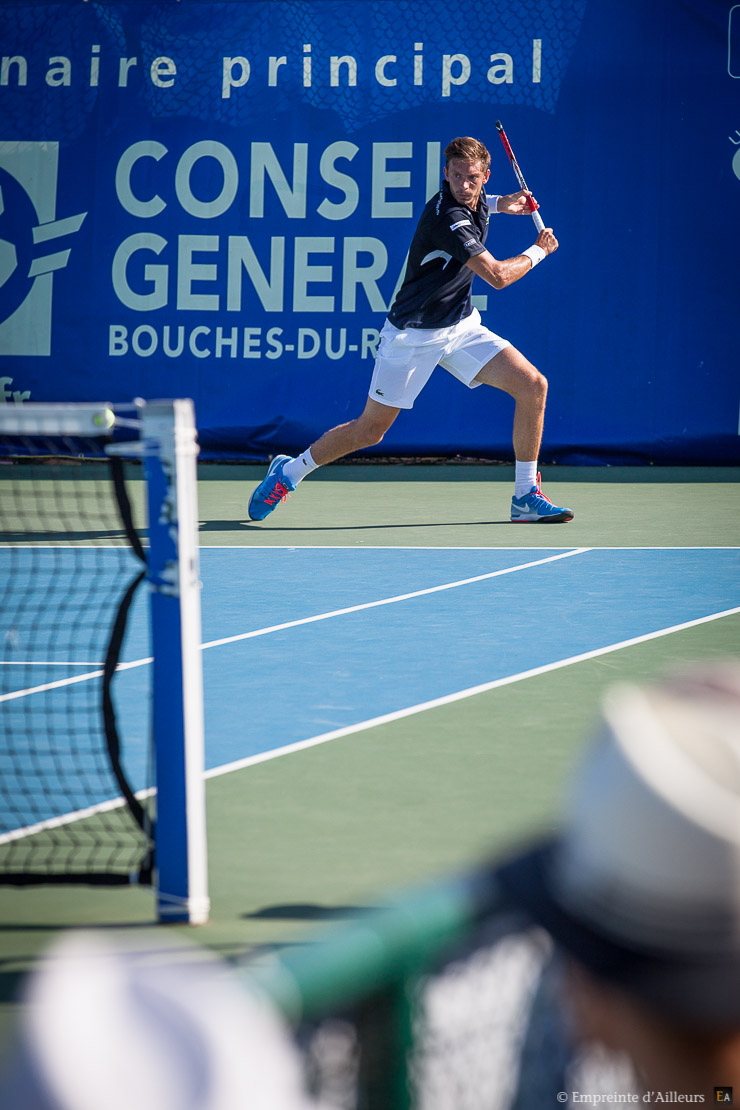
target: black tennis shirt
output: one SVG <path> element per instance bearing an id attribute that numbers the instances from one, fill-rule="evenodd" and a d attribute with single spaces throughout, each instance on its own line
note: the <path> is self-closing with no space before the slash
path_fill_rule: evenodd
<path id="1" fill-rule="evenodd" d="M 440 190 L 425 206 L 412 240 L 404 279 L 387 317 L 396 328 L 435 329 L 454 325 L 472 312 L 471 286 L 475 274 L 464 264 L 471 258 L 483 253 L 488 232 L 489 212 L 486 196 L 482 190 L 476 210 L 472 210 L 456 201 L 446 180 Z"/>

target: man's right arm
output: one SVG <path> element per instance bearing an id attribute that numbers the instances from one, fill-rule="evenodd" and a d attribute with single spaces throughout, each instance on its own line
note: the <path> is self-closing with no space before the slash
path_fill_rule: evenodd
<path id="1" fill-rule="evenodd" d="M 501 261 L 494 258 L 487 249 L 469 260 L 464 264 L 496 289 L 502 289 L 519 280 L 537 264 L 533 258 L 525 254 L 520 255 Z M 545 255 L 553 253 L 558 247 L 558 242 L 551 228 L 546 228 L 540 232 L 534 245 L 544 251 Z"/>

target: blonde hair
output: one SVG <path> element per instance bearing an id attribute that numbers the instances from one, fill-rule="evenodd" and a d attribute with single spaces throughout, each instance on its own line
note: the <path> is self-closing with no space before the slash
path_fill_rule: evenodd
<path id="1" fill-rule="evenodd" d="M 488 149 L 477 139 L 470 137 L 457 137 L 450 142 L 445 150 L 446 166 L 454 159 L 458 159 L 470 162 L 479 161 L 484 171 L 489 169 L 491 157 Z"/>

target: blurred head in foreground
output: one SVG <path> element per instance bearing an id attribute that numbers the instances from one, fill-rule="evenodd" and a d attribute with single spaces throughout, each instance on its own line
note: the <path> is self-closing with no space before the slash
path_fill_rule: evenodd
<path id="1" fill-rule="evenodd" d="M 605 698 L 599 734 L 575 781 L 559 835 L 505 865 L 501 879 L 510 896 L 548 930 L 568 958 L 568 988 L 577 1029 L 583 1037 L 629 1053 L 648 1089 L 710 1095 L 716 1085 L 740 1086 L 740 666 L 728 664 L 690 673 L 651 687 L 615 686 Z"/>
<path id="2" fill-rule="evenodd" d="M 265 1000 L 247 991 L 229 970 L 202 951 L 159 932 L 135 941 L 131 937 L 89 931 L 66 934 L 39 965 L 28 986 L 19 1037 L 0 1081 L 0 1105 L 18 1110 L 204 1110 L 310 1110 L 304 1094 L 300 1059 L 279 1016 Z"/>

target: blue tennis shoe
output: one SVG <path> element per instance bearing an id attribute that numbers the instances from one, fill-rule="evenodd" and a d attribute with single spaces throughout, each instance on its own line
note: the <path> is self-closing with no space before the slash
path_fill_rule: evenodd
<path id="1" fill-rule="evenodd" d="M 512 498 L 511 513 L 511 522 L 544 523 L 563 523 L 571 521 L 575 515 L 571 509 L 553 505 L 549 498 L 541 492 L 541 476 L 538 472 L 536 483 L 527 494 L 519 498 L 515 496 Z"/>
<path id="2" fill-rule="evenodd" d="M 250 519 L 257 521 L 265 519 L 276 507 L 280 503 L 285 502 L 290 494 L 296 487 L 283 474 L 283 466 L 291 460 L 291 456 L 281 454 L 275 457 L 272 461 L 265 477 L 258 487 L 253 492 L 249 502 L 248 513 Z"/>

